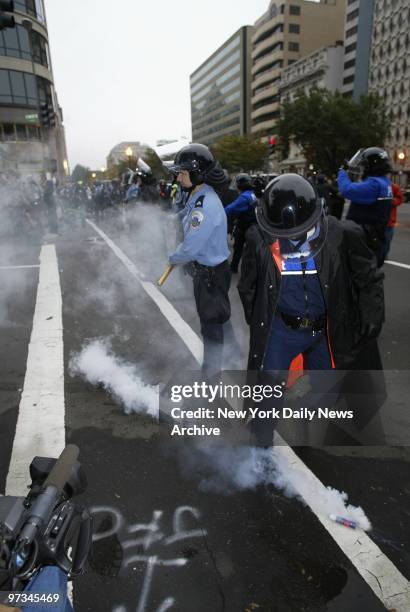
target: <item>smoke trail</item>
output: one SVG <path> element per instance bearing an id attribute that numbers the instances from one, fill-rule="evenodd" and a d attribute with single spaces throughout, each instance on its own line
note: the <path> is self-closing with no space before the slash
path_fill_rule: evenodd
<path id="1" fill-rule="evenodd" d="M 158 391 L 155 387 L 145 384 L 139 377 L 135 366 L 114 355 L 109 345 L 105 341 L 97 340 L 87 345 L 78 353 L 70 358 L 69 371 L 72 376 L 79 375 L 93 385 L 101 385 L 118 401 L 123 405 L 126 414 L 137 413 L 145 413 L 157 419 L 159 412 L 159 404 Z"/>
<path id="2" fill-rule="evenodd" d="M 347 504 L 348 497 L 346 493 L 337 490 L 331 487 L 324 488 L 318 486 L 316 481 L 290 464 L 279 450 L 270 448 L 266 449 L 246 446 L 232 447 L 223 447 L 201 443 L 194 448 L 184 449 L 182 455 L 183 467 L 185 471 L 200 473 L 204 475 L 200 483 L 200 489 L 206 491 L 213 491 L 226 494 L 236 490 L 254 489 L 259 485 L 272 485 L 281 490 L 288 497 L 295 497 L 306 504 L 305 499 L 312 499 L 312 492 L 315 503 L 315 510 L 327 515 L 334 514 L 339 515 L 354 521 L 364 530 L 371 530 L 371 524 L 361 507 L 357 507 Z"/>

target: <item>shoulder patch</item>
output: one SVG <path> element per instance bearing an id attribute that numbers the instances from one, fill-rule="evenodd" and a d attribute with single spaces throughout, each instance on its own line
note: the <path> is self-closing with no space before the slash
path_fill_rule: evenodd
<path id="1" fill-rule="evenodd" d="M 201 211 L 197 210 L 199 211 L 194 211 L 191 218 L 191 228 L 194 229 L 198 229 L 202 222 L 204 218 L 204 214 Z"/>
<path id="2" fill-rule="evenodd" d="M 194 205 L 194 208 L 203 208 L 203 203 L 205 196 L 206 195 L 203 195 L 199 196 Z"/>

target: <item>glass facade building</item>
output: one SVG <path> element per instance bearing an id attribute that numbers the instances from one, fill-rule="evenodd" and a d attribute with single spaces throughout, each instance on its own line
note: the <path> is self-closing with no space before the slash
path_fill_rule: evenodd
<path id="1" fill-rule="evenodd" d="M 192 141 L 211 145 L 224 136 L 229 135 L 243 135 L 249 133 L 250 109 L 249 105 L 250 93 L 250 45 L 252 30 L 251 26 L 244 26 L 234 34 L 190 76 L 191 115 L 192 121 Z"/>
<path id="2" fill-rule="evenodd" d="M 62 123 L 62 115 L 54 88 L 45 13 L 43 0 L 14 0 L 16 27 L 0 31 L 0 171 L 14 170 L 23 174 L 39 175 L 45 172 L 56 172 L 61 179 L 66 173 L 67 159 L 64 130 Z M 40 126 L 40 106 L 43 102 L 52 107 L 56 118 L 56 127 L 44 128 Z"/>

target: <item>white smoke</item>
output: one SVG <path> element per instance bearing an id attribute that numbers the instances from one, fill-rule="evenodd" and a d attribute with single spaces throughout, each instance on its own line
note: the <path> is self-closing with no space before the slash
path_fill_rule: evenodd
<path id="1" fill-rule="evenodd" d="M 79 375 L 93 385 L 100 385 L 123 405 L 126 414 L 137 413 L 144 413 L 157 418 L 159 413 L 159 396 L 157 388 L 144 383 L 138 374 L 135 365 L 129 363 L 115 355 L 108 343 L 101 340 L 95 340 L 90 343 L 79 352 L 70 358 L 69 371 L 72 376 Z"/>
<path id="2" fill-rule="evenodd" d="M 242 490 L 253 489 L 260 485 L 272 485 L 283 492 L 288 497 L 295 497 L 304 503 L 308 501 L 316 513 L 328 516 L 334 514 L 356 522 L 358 526 L 364 530 L 371 530 L 371 524 L 361 507 L 356 507 L 347 503 L 348 495 L 331 487 L 325 487 L 307 472 L 302 471 L 291 465 L 280 448 L 268 449 L 245 446 L 231 447 L 224 447 L 202 444 L 183 452 L 183 466 L 190 471 L 206 473 L 200 484 L 201 489 L 207 491 L 215 491 L 219 493 L 228 493 L 234 490 Z"/>

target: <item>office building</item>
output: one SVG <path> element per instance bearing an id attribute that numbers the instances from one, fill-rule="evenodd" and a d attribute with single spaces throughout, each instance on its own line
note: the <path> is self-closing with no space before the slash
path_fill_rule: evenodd
<path id="1" fill-rule="evenodd" d="M 396 173 L 402 175 L 400 182 L 404 185 L 410 174 L 410 135 L 409 131 L 410 119 L 410 6 L 408 0 L 399 0 L 387 2 L 379 0 L 375 0 L 369 82 L 369 91 L 377 94 L 382 97 L 385 105 L 385 111 L 389 124 L 389 133 L 385 144 L 392 158 Z"/>
<path id="2" fill-rule="evenodd" d="M 236 32 L 190 75 L 191 116 L 192 120 L 192 141 L 211 145 L 224 136 L 231 135 L 244 135 L 249 133 L 250 125 L 250 60 L 252 27 L 244 26 Z"/>
<path id="3" fill-rule="evenodd" d="M 362 95 L 366 94 L 368 90 L 368 80 L 374 4 L 374 0 L 348 0 L 347 5 L 344 39 L 345 49 L 342 92 L 344 96 L 352 96 L 354 100 L 358 101 Z"/>
<path id="4" fill-rule="evenodd" d="M 43 0 L 14 0 L 16 27 L 0 31 L 0 173 L 12 170 L 24 175 L 30 174 L 38 178 L 45 172 L 54 173 L 60 180 L 69 174 L 62 114 L 54 87 L 46 20 Z M 41 104 L 48 104 L 55 127 L 41 127 Z"/>
<path id="5" fill-rule="evenodd" d="M 308 94 L 313 87 L 325 89 L 333 93 L 341 90 L 342 82 L 344 50 L 343 45 L 340 41 L 332 46 L 322 48 L 295 62 L 282 70 L 279 87 L 280 103 L 293 102 L 300 93 Z M 291 140 L 288 158 L 279 163 L 282 170 L 303 172 L 306 168 L 306 161 L 299 146 Z"/>
<path id="6" fill-rule="evenodd" d="M 322 47 L 330 46 L 343 39 L 345 16 L 346 0 L 287 0 L 280 2 L 272 0 L 267 11 L 255 24 L 252 42 L 252 83 L 251 106 L 251 132 L 261 137 L 275 136 L 275 125 L 280 113 L 280 82 L 282 70 L 305 56 Z"/>

